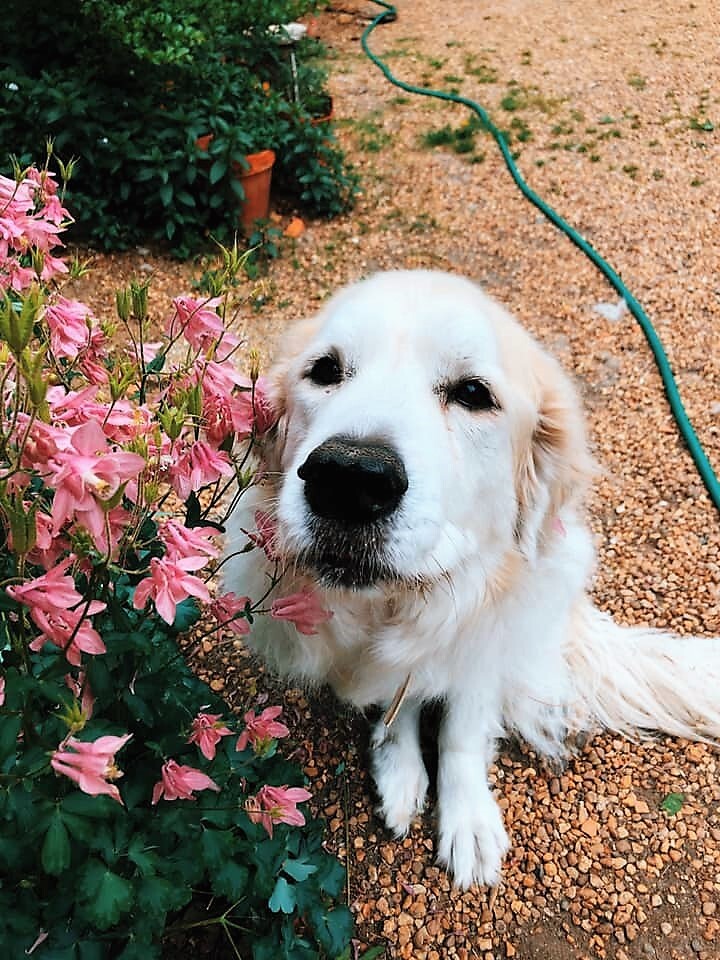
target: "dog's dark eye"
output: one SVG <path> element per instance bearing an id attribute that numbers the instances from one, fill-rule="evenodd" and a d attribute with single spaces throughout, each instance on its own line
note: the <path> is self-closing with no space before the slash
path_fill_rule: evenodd
<path id="1" fill-rule="evenodd" d="M 495 410 L 499 406 L 488 386 L 482 379 L 470 378 L 458 382 L 449 387 L 447 394 L 448 402 L 457 403 L 470 410 Z"/>
<path id="2" fill-rule="evenodd" d="M 315 360 L 306 375 L 315 384 L 321 386 L 327 386 L 337 384 L 343 379 L 343 371 L 338 357 L 334 354 L 328 354 Z"/>

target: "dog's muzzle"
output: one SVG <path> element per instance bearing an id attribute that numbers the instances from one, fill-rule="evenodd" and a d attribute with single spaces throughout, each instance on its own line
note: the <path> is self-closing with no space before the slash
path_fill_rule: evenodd
<path id="1" fill-rule="evenodd" d="M 368 586 L 393 574 L 387 568 L 383 552 L 387 522 L 398 508 L 408 487 L 408 480 L 404 465 L 397 451 L 386 442 L 375 439 L 361 440 L 345 436 L 334 436 L 316 447 L 298 469 L 298 475 L 304 482 L 304 493 L 312 518 L 313 544 L 306 556 L 327 584 L 355 587 Z"/>

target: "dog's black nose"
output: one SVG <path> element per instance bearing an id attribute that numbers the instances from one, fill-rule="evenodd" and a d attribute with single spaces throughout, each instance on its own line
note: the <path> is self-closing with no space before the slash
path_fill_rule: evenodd
<path id="1" fill-rule="evenodd" d="M 316 516 L 349 526 L 366 524 L 388 516 L 396 509 L 408 487 L 408 481 L 404 465 L 397 452 L 385 442 L 338 436 L 329 439 L 314 449 L 298 469 L 298 475 L 305 483 L 305 496 L 311 509 Z"/>

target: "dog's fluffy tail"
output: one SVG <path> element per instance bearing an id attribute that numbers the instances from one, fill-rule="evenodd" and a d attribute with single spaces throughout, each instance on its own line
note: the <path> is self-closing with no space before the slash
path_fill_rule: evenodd
<path id="1" fill-rule="evenodd" d="M 717 743 L 720 738 L 720 639 L 676 636 L 647 628 L 618 626 L 610 617 L 587 602 L 577 611 L 566 653 L 575 690 L 577 713 L 571 724 L 581 730 L 600 726 L 633 738 L 646 738 L 656 731 L 693 740 Z"/>

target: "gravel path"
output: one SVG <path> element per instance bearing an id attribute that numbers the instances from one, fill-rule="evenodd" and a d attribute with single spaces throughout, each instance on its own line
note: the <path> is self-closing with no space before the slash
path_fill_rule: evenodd
<path id="1" fill-rule="evenodd" d="M 629 314 L 604 316 L 596 307 L 618 299 L 582 255 L 520 197 L 489 138 L 460 129 L 469 115 L 460 108 L 399 94 L 361 55 L 358 39 L 371 4 L 339 0 L 314 25 L 333 52 L 331 81 L 340 136 L 363 175 L 364 194 L 352 216 L 329 223 L 312 223 L 298 240 L 288 241 L 244 320 L 247 337 L 267 355 L 269 339 L 291 319 L 311 311 L 337 286 L 379 268 L 431 266 L 469 274 L 518 315 L 576 376 L 586 403 L 595 453 L 603 468 L 590 508 L 601 544 L 595 599 L 624 623 L 642 622 L 705 635 L 720 633 L 720 524 L 676 432 L 644 338 Z M 405 80 L 458 89 L 486 106 L 497 123 L 510 131 L 521 169 L 532 186 L 607 256 L 653 319 L 669 353 L 689 413 L 715 467 L 720 467 L 720 240 L 718 15 L 712 2 L 544 0 L 455 0 L 444 5 L 416 0 L 399 4 L 398 22 L 378 28 L 372 44 Z M 330 846 L 348 863 L 348 898 L 357 916 L 362 944 L 387 943 L 386 957 L 574 960 L 581 958 L 716 960 L 720 955 L 720 791 L 716 754 L 702 746 L 669 740 L 638 746 L 599 736 L 562 772 L 545 770 L 533 755 L 510 743 L 502 752 L 493 776 L 513 842 L 500 891 L 491 905 L 484 890 L 456 893 L 434 863 L 432 812 L 405 841 L 392 840 L 374 814 L 372 788 L 364 771 L 367 725 L 325 697 L 282 692 L 297 738 L 297 750 L 331 830 Z M 243 653 L 204 644 L 195 663 L 238 709 L 278 691 Z M 155 304 L 187 283 L 191 269 L 136 253 L 99 260 L 90 298 L 138 269 L 156 271 Z M 431 149 L 426 136 L 448 125 L 453 129 L 432 138 L 451 142 Z M 666 807 L 682 794 L 680 810 L 671 814 Z"/>

